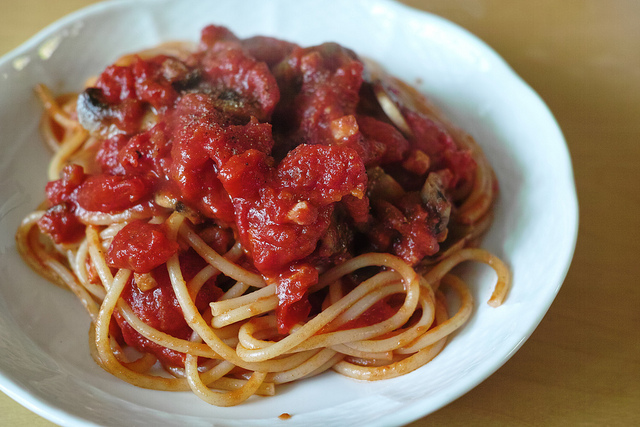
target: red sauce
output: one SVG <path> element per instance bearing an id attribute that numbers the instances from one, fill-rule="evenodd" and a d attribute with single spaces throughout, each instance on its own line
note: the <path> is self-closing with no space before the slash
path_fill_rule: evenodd
<path id="1" fill-rule="evenodd" d="M 103 142 L 97 152 L 95 174 L 87 175 L 79 166 L 66 167 L 62 177 L 46 186 L 50 207 L 38 225 L 58 243 L 71 243 L 83 237 L 79 211 L 112 213 L 153 203 L 157 194 L 179 201 L 176 209 L 188 208 L 197 227 L 214 224 L 231 230 L 247 251 L 249 266 L 277 282 L 279 328 L 284 332 L 314 309 L 307 299 L 307 289 L 318 281 L 318 271 L 365 251 L 393 252 L 413 265 L 437 251 L 448 221 L 446 193 L 465 183 L 476 168 L 469 153 L 456 147 L 451 136 L 427 115 L 401 107 L 414 136 L 406 138 L 387 118 L 378 105 L 371 84 L 363 79 L 364 65 L 352 51 L 332 43 L 306 48 L 264 36 L 241 40 L 223 27 L 205 27 L 198 50 L 186 59 L 163 56 L 133 60 L 129 65 L 111 65 L 99 77 L 95 87 L 85 90 L 78 100 L 79 121 L 92 130 L 114 127 L 120 131 Z M 107 259 L 112 267 L 152 273 L 160 285 L 146 294 L 130 285 L 125 297 L 139 315 L 161 330 L 179 336 L 187 331 L 162 266 L 179 249 L 167 240 L 160 227 L 136 221 L 124 228 L 114 240 Z M 438 173 L 442 197 L 424 201 L 419 192 L 429 173 Z M 401 187 L 401 193 L 381 195 L 374 187 L 392 179 Z M 120 318 L 125 338 L 139 346 L 154 347 L 131 332 Z M 364 319 L 389 317 L 388 307 L 375 307 Z M 140 131 L 143 116 L 152 113 L 157 119 L 153 127 Z M 198 301 L 213 301 L 215 284 L 211 282 Z M 383 170 L 372 180 L 371 169 Z"/>
<path id="2" fill-rule="evenodd" d="M 187 340 L 191 337 L 191 329 L 186 322 L 178 301 L 173 291 L 166 267 L 162 265 L 152 270 L 151 274 L 158 285 L 147 291 L 141 291 L 132 276 L 121 296 L 130 306 L 137 317 L 150 326 L 170 335 Z M 142 351 L 152 353 L 164 364 L 172 366 L 184 366 L 184 354 L 168 349 L 149 340 L 137 333 L 120 315 L 114 317 L 122 332 L 123 340 L 129 345 Z M 180 256 L 180 263 L 185 280 L 189 280 L 206 265 L 202 259 L 192 251 L 188 251 Z M 201 312 L 208 307 L 208 303 L 220 297 L 222 293 L 215 284 L 215 280 L 209 280 L 203 286 L 196 299 L 196 305 Z"/>
<path id="3" fill-rule="evenodd" d="M 166 262 L 178 249 L 178 244 L 174 241 L 168 239 L 164 233 L 162 225 L 150 224 L 141 220 L 134 220 L 125 226 L 115 237 L 109 247 L 106 260 L 109 265 L 116 268 L 129 269 L 138 273 L 147 273 Z"/>
<path id="4" fill-rule="evenodd" d="M 142 178 L 137 176 L 130 176 L 101 174 L 89 177 L 79 186 L 76 199 L 79 206 L 86 210 L 109 213 L 117 212 L 131 208 L 149 196 L 151 191 L 150 184 Z"/>
<path id="5" fill-rule="evenodd" d="M 85 234 L 85 226 L 76 217 L 74 211 L 74 206 L 67 202 L 61 202 L 48 209 L 38 222 L 40 229 L 51 237 L 55 243 L 64 243 L 77 241 L 83 238 Z"/>
<path id="6" fill-rule="evenodd" d="M 389 303 L 384 300 L 380 300 L 370 307 L 359 316 L 356 318 L 347 322 L 340 326 L 339 330 L 346 330 L 369 326 L 374 325 L 388 319 L 396 313 L 397 309 L 392 307 Z"/>

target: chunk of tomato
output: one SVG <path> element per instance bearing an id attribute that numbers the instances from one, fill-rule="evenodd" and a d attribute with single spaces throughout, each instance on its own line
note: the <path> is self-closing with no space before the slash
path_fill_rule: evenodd
<path id="1" fill-rule="evenodd" d="M 127 209 L 134 206 L 142 201 L 150 195 L 152 189 L 150 183 L 138 176 L 128 176 L 101 174 L 87 178 L 79 188 L 77 197 L 77 201 L 80 207 L 89 211 L 96 211 L 100 212 L 111 213 Z"/>

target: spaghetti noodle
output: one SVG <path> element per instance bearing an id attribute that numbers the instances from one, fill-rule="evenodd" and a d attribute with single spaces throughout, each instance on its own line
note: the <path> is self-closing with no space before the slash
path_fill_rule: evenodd
<path id="1" fill-rule="evenodd" d="M 17 248 L 32 268 L 52 282 L 71 289 L 91 316 L 91 355 L 100 366 L 117 377 L 140 387 L 172 391 L 191 390 L 201 399 L 218 406 L 237 405 L 253 395 L 273 395 L 275 385 L 313 376 L 330 369 L 356 379 L 379 380 L 409 373 L 433 359 L 443 347 L 449 335 L 466 323 L 474 305 L 467 285 L 450 271 L 460 262 L 473 260 L 493 266 L 499 279 L 488 304 L 499 306 L 509 290 L 509 272 L 500 259 L 475 246 L 489 225 L 497 186 L 492 170 L 474 139 L 453 125 L 419 93 L 338 44 L 328 44 L 307 48 L 265 36 L 240 40 L 223 27 L 205 27 L 199 46 L 175 43 L 121 58 L 78 94 L 54 97 L 44 85 L 35 89 L 45 107 L 41 133 L 54 152 L 48 172 L 47 200 L 24 220 L 16 234 Z M 441 286 L 448 287 L 460 302 L 456 313 L 450 316 Z M 140 355 L 132 358 L 130 348 Z"/>

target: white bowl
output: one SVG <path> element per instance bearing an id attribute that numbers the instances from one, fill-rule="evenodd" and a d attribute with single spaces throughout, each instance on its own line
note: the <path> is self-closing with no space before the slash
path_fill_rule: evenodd
<path id="1" fill-rule="evenodd" d="M 578 212 L 570 158 L 561 131 L 547 107 L 498 55 L 477 38 L 448 21 L 386 0 L 328 1 L 314 0 L 250 1 L 219 0 L 214 2 L 161 0 L 102 3 L 77 12 L 48 27 L 0 61 L 0 377 L 0 388 L 24 406 L 56 423 L 67 425 L 269 425 L 281 423 L 292 426 L 403 424 L 419 418 L 456 399 L 492 374 L 524 343 L 545 314 L 562 284 L 572 257 L 577 234 Z M 37 82 L 48 84 L 55 93 L 80 89 L 86 78 L 98 73 L 120 55 L 175 39 L 197 40 L 201 28 L 210 23 L 226 25 L 240 36 L 271 35 L 309 45 L 334 40 L 380 62 L 394 75 L 416 84 L 479 141 L 494 167 L 501 187 L 494 223 L 482 245 L 505 260 L 513 272 L 513 288 L 503 306 L 493 309 L 485 304 L 493 285 L 494 273 L 481 265 L 463 269 L 477 302 L 471 321 L 451 340 L 437 358 L 417 371 L 396 379 L 376 382 L 355 381 L 331 372 L 280 389 L 274 398 L 253 398 L 236 408 L 211 407 L 191 394 L 142 390 L 116 379 L 99 368 L 89 356 L 87 337 L 89 318 L 72 295 L 41 279 L 23 263 L 16 252 L 13 235 L 22 217 L 37 206 L 43 196 L 48 155 L 37 130 L 41 107 L 31 91 Z M 285 422 L 277 416 L 286 412 L 294 416 Z"/>

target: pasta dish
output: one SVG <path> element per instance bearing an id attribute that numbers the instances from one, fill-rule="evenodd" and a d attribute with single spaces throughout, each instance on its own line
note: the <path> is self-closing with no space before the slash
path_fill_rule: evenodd
<path id="1" fill-rule="evenodd" d="M 191 390 L 200 398 L 219 407 L 239 404 L 253 395 L 273 395 L 275 385 L 303 379 L 330 370 L 359 380 L 380 380 L 406 374 L 426 364 L 440 352 L 449 336 L 464 324 L 472 313 L 473 299 L 465 282 L 451 272 L 459 263 L 470 260 L 487 264 L 498 273 L 489 305 L 500 306 L 510 287 L 509 271 L 500 259 L 477 246 L 491 222 L 498 186 L 490 164 L 473 138 L 453 124 L 418 91 L 386 73 L 380 66 L 333 42 L 307 48 L 262 35 L 241 40 L 226 28 L 212 25 L 203 30 L 199 43 L 170 43 L 123 57 L 87 83 L 80 93 L 54 96 L 44 84 L 35 89 L 44 106 L 42 136 L 53 151 L 43 205 L 25 218 L 16 234 L 17 247 L 27 264 L 47 279 L 74 292 L 91 317 L 90 352 L 97 365 L 119 378 L 140 387 L 171 391 Z"/>

